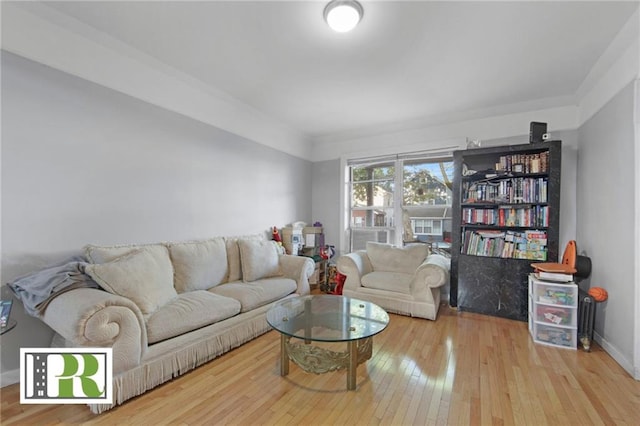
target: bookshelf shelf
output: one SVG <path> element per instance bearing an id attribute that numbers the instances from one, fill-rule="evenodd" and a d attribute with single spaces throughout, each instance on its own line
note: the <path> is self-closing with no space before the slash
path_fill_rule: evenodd
<path id="1" fill-rule="evenodd" d="M 454 151 L 454 177 L 453 198 L 459 207 L 453 209 L 451 290 L 450 303 L 462 310 L 526 321 L 528 316 L 527 279 L 531 270 L 530 263 L 536 261 L 556 261 L 558 256 L 561 149 L 561 141 L 546 142 Z"/>
<path id="2" fill-rule="evenodd" d="M 461 206 L 468 209 L 474 209 L 478 210 L 483 209 L 510 209 L 514 208 L 519 209 L 534 208 L 538 206 L 548 206 L 548 203 L 544 202 L 515 202 L 513 203 L 461 203 Z"/>
<path id="3" fill-rule="evenodd" d="M 531 229 L 531 227 L 519 226 L 488 226 L 484 224 L 463 224 L 462 227 L 472 229 L 484 229 L 507 230 L 518 230 Z M 536 229 L 544 230 L 548 227 L 536 227 Z"/>
<path id="4" fill-rule="evenodd" d="M 478 173 L 468 176 L 462 176 L 461 179 L 463 182 L 470 181 L 468 182 L 479 181 L 495 181 L 507 178 L 529 178 L 546 177 L 548 173 L 520 173 L 509 172 L 505 173 L 499 173 L 494 176 L 487 177 L 487 175 L 482 173 Z"/>

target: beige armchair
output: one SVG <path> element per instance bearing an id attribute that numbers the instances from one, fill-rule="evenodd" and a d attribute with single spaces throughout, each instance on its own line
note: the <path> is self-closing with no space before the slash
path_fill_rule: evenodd
<path id="1" fill-rule="evenodd" d="M 440 254 L 429 254 L 428 245 L 420 244 L 399 248 L 386 244 L 368 242 L 365 250 L 356 251 L 342 256 L 337 260 L 337 270 L 346 277 L 342 295 L 372 302 L 391 312 L 434 320 L 436 319 L 440 303 L 440 288 L 449 282 L 450 259 Z"/>

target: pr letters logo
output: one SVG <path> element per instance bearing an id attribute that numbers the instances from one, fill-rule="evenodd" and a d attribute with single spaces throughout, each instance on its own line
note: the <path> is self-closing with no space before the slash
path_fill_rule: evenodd
<path id="1" fill-rule="evenodd" d="M 111 404 L 113 399 L 112 390 L 112 348 L 20 348 L 20 370 L 21 374 L 20 385 L 20 403 L 25 404 Z"/>

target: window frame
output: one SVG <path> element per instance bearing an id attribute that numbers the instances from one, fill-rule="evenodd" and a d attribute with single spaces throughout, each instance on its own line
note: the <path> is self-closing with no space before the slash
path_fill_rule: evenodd
<path id="1" fill-rule="evenodd" d="M 387 242 L 399 246 L 403 245 L 404 226 L 403 213 L 405 209 L 410 212 L 411 208 L 419 207 L 421 205 L 410 205 L 404 206 L 404 169 L 405 163 L 415 163 L 419 161 L 438 163 L 443 160 L 453 165 L 453 150 L 445 149 L 439 150 L 415 152 L 374 157 L 342 157 L 342 172 L 343 176 L 341 188 L 342 195 L 341 200 L 343 214 L 341 218 L 341 229 L 343 230 L 340 243 L 345 253 L 353 251 L 352 213 L 354 209 L 364 210 L 369 209 L 376 210 L 383 206 L 366 206 L 352 207 L 352 185 L 363 181 L 352 181 L 352 167 L 359 166 L 388 164 L 392 161 L 395 169 L 393 183 L 394 190 L 392 205 L 382 207 L 393 211 L 390 218 L 391 226 L 377 227 L 357 227 L 357 230 L 387 233 Z M 441 233 L 436 235 L 441 235 L 445 232 L 444 217 L 440 221 Z M 451 211 L 453 201 L 451 198 L 449 204 L 442 205 Z M 453 173 L 447 177 L 453 179 Z M 449 194 L 451 197 L 453 191 L 449 190 Z M 394 237 L 389 238 L 392 232 Z M 376 178 L 370 181 L 375 182 Z M 436 234 L 428 234 L 432 236 Z"/>

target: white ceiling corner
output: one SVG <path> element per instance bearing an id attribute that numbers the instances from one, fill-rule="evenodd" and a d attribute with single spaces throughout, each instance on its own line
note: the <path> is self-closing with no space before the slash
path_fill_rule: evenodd
<path id="1" fill-rule="evenodd" d="M 500 2 L 364 1 L 365 17 L 355 30 L 346 34 L 331 33 L 321 18 L 325 2 L 315 1 L 95 2 L 90 1 L 2 4 L 3 48 L 227 130 L 303 158 L 314 158 L 325 147 L 356 140 L 376 140 L 392 143 L 391 135 L 425 137 L 421 129 L 433 129 L 432 136 L 446 128 L 450 132 L 470 131 L 468 125 L 488 116 L 520 117 L 528 111 L 556 110 L 569 121 L 577 105 L 595 89 L 632 43 L 637 43 L 637 1 Z M 442 134 L 444 140 L 460 135 Z M 69 51 L 87 52 L 73 57 Z"/>

